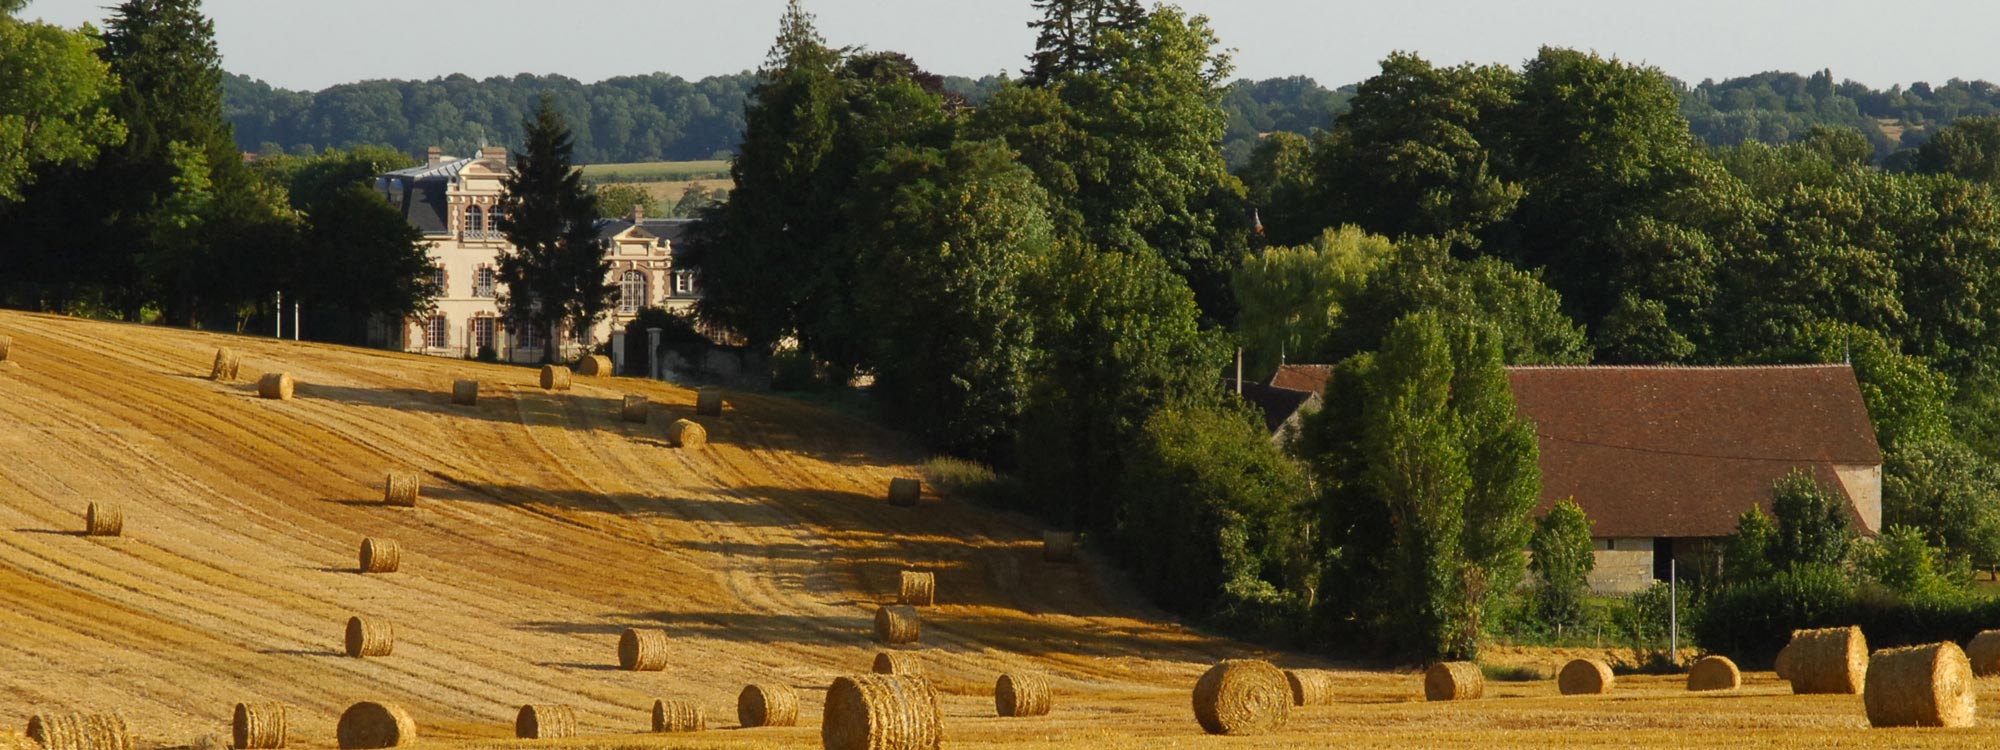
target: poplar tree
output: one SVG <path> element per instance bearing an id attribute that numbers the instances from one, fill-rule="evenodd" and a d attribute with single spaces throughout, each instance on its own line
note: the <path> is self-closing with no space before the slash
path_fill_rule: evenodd
<path id="1" fill-rule="evenodd" d="M 571 163 L 574 145 L 571 131 L 548 95 L 543 96 L 535 113 L 525 121 L 526 140 L 523 150 L 514 154 L 501 203 L 500 227 L 511 246 L 499 256 L 495 275 L 504 288 L 497 301 L 508 322 L 535 326 L 546 333 L 544 362 L 558 361 L 560 333 L 566 324 L 584 339 L 617 298 L 618 288 L 607 280 L 611 264 L 596 228 L 596 196 L 581 183 L 581 171 Z"/>

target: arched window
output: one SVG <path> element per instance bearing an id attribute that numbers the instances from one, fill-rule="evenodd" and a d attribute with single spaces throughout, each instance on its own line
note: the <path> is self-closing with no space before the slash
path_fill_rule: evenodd
<path id="1" fill-rule="evenodd" d="M 484 237 L 485 224 L 484 211 L 480 206 L 474 205 L 467 209 L 464 228 L 467 238 L 478 239 Z"/>
<path id="2" fill-rule="evenodd" d="M 431 349 L 444 349 L 449 347 L 449 321 L 446 315 L 440 313 L 432 316 L 428 322 L 427 331 L 427 347 Z"/>
<path id="3" fill-rule="evenodd" d="M 649 304 L 648 285 L 645 274 L 639 271 L 626 271 L 621 279 L 621 294 L 619 304 L 619 315 L 634 315 L 641 308 Z"/>
<path id="4" fill-rule="evenodd" d="M 502 210 L 497 205 L 488 210 L 485 228 L 496 237 L 499 235 L 500 231 L 499 223 L 503 215 Z"/>

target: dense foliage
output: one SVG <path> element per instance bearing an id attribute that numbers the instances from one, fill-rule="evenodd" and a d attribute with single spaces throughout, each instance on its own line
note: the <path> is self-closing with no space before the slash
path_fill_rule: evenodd
<path id="1" fill-rule="evenodd" d="M 513 155 L 497 212 L 508 246 L 497 257 L 496 277 L 504 290 L 496 299 L 502 315 L 513 326 L 533 326 L 544 334 L 544 362 L 558 362 L 565 331 L 589 332 L 617 299 L 618 287 L 606 280 L 612 265 L 596 226 L 596 195 L 581 184 L 581 172 L 573 165 L 571 131 L 549 99 L 545 97 L 524 127 L 527 135 L 523 150 Z"/>

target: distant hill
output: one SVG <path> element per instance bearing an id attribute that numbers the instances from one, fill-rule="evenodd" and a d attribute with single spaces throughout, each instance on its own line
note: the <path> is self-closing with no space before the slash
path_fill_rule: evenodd
<path id="1" fill-rule="evenodd" d="M 664 73 L 613 78 L 589 85 L 563 76 L 519 75 L 478 80 L 461 74 L 427 80 L 380 80 L 338 85 L 318 92 L 287 91 L 244 76 L 230 74 L 225 82 L 225 112 L 244 151 L 297 151 L 384 144 L 414 155 L 435 144 L 454 154 L 473 153 L 481 143 L 512 145 L 519 141 L 521 119 L 543 92 L 549 92 L 576 128 L 577 159 L 590 164 L 722 159 L 740 144 L 744 105 L 756 78 L 747 72 L 692 81 Z M 2000 116 L 2000 88 L 1989 82 L 1953 79 L 1938 87 L 1922 82 L 1877 91 L 1855 81 L 1836 82 L 1830 70 L 1807 75 L 1771 72 L 1683 87 L 1682 109 L 1694 134 L 1717 146 L 1748 141 L 1787 143 L 1818 125 L 1855 128 L 1874 141 L 1879 157 L 1915 146 L 1960 116 Z M 1309 77 L 1298 76 L 1232 83 L 1222 102 L 1230 121 L 1222 149 L 1232 167 L 1243 165 L 1260 138 L 1272 132 L 1308 133 L 1328 127 L 1346 108 L 1355 86 L 1328 89 Z M 1001 85 L 999 77 L 946 77 L 945 87 L 978 104 Z"/>

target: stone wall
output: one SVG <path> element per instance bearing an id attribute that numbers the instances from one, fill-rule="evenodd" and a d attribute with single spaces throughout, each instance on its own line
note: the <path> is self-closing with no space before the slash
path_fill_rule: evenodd
<path id="1" fill-rule="evenodd" d="M 1590 576 L 1592 592 L 1602 595 L 1622 595 L 1644 590 L 1653 584 L 1654 545 L 1652 538 L 1594 538 L 1593 542 L 1595 566 Z"/>

